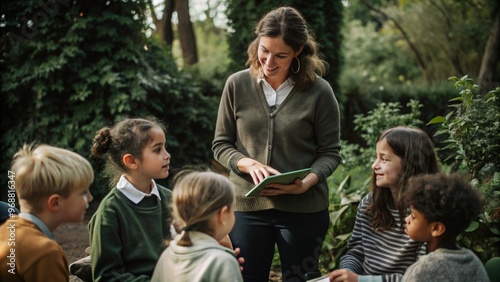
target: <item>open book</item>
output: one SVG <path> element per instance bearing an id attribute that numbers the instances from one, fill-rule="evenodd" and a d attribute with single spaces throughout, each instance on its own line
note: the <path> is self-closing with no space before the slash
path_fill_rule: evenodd
<path id="1" fill-rule="evenodd" d="M 291 184 L 296 178 L 303 179 L 311 170 L 311 168 L 307 168 L 305 169 L 297 170 L 280 174 L 273 175 L 269 176 L 263 180 L 248 192 L 246 193 L 246 197 L 257 196 L 259 195 L 260 191 L 264 189 L 267 185 L 275 183 L 282 184 Z"/>

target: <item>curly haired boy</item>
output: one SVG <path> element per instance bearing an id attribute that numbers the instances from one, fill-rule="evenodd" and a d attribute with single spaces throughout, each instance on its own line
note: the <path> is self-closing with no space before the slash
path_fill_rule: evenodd
<path id="1" fill-rule="evenodd" d="M 423 256 L 406 270 L 403 281 L 489 281 L 486 271 L 481 261 L 471 250 L 459 247 L 456 242 L 456 237 L 468 227 L 471 221 L 479 215 L 482 209 L 483 201 L 480 195 L 464 178 L 457 174 L 448 175 L 441 173 L 430 175 L 421 175 L 410 178 L 407 192 L 405 194 L 405 199 L 412 212 L 406 219 L 406 232 L 413 240 L 427 243 L 429 254 Z"/>

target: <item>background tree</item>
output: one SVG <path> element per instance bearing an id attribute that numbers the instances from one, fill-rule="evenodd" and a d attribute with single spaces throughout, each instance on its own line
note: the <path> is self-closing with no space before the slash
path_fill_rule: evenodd
<path id="1" fill-rule="evenodd" d="M 193 28 L 191 21 L 189 9 L 189 0 L 181 0 L 176 3 L 178 17 L 179 19 L 178 29 L 179 39 L 181 47 L 182 52 L 183 60 L 186 65 L 192 65 L 198 62 L 198 56 L 195 36 Z"/>
<path id="2" fill-rule="evenodd" d="M 166 0 L 160 17 L 157 16 L 157 12 L 155 10 L 155 6 L 152 0 L 148 0 L 148 5 L 150 13 L 153 23 L 155 27 L 154 34 L 158 35 L 160 41 L 164 41 L 167 46 L 171 47 L 173 43 L 174 39 L 174 35 L 172 25 L 172 17 L 174 10 L 174 5 L 175 1 L 170 1 Z"/>
<path id="3" fill-rule="evenodd" d="M 178 22 L 177 27 L 178 35 L 181 47 L 183 61 L 185 65 L 190 66 L 196 64 L 198 61 L 198 54 L 195 35 L 190 15 L 189 0 L 166 0 L 162 3 L 163 7 L 162 12 L 162 17 L 157 16 L 156 8 L 152 0 L 147 1 L 153 24 L 155 25 L 155 29 L 154 33 L 158 35 L 161 41 L 165 42 L 167 46 L 171 48 L 174 40 L 174 35 L 172 21 L 174 12 L 177 12 L 177 18 Z"/>
<path id="4" fill-rule="evenodd" d="M 372 11 L 372 15 L 379 18 L 377 22 L 382 24 L 379 34 L 387 33 L 393 30 L 399 34 L 400 38 L 405 44 L 405 48 L 396 48 L 408 53 L 414 60 L 415 64 L 419 66 L 422 80 L 429 82 L 442 81 L 456 74 L 463 75 L 467 73 L 475 77 L 478 76 L 481 63 L 481 58 L 484 53 L 484 47 L 489 35 L 485 30 L 491 31 L 498 11 L 498 1 L 487 0 L 471 1 L 434 0 L 416 1 L 379 1 L 355 0 L 350 2 L 354 5 L 360 4 L 365 6 Z M 490 38 L 494 39 L 494 32 Z"/>
<path id="5" fill-rule="evenodd" d="M 184 165 L 208 164 L 212 156 L 210 149 L 217 104 L 216 99 L 203 95 L 199 86 L 190 75 L 178 71 L 174 59 L 153 41 L 146 37 L 146 1 L 56 1 L 42 2 L 32 1 L 5 1 L 0 4 L 0 49 L 0 67 L 1 77 L 0 96 L 2 100 L 0 148 L 2 152 L 0 166 L 3 171 L 8 171 L 12 156 L 23 143 L 39 142 L 72 149 L 84 156 L 89 156 L 92 139 L 96 131 L 127 116 L 156 116 L 168 124 L 167 142 L 172 158 L 173 172 Z M 99 194 L 105 186 L 99 178 L 96 184 L 100 189 L 92 191 Z M 1 175 L 4 184 L 7 173 Z M 0 196 L 5 197 L 5 189 Z"/>
<path id="6" fill-rule="evenodd" d="M 478 77 L 478 83 L 482 93 L 486 92 L 490 89 L 492 89 L 496 86 L 500 85 L 499 76 L 500 71 L 497 69 L 499 68 L 500 56 L 499 52 L 500 48 L 500 5 L 497 0 L 496 6 L 493 10 L 494 19 L 494 23 L 491 29 L 488 40 L 485 47 L 484 55 L 483 55 L 480 69 Z"/>

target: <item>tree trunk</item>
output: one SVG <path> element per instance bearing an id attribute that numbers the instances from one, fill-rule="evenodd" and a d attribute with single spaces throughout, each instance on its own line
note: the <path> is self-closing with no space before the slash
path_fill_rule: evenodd
<path id="1" fill-rule="evenodd" d="M 496 75 L 496 69 L 500 59 L 499 53 L 500 47 L 500 9 L 498 9 L 496 17 L 487 42 L 485 48 L 477 81 L 480 88 L 481 93 L 485 93 L 491 90 L 495 87 L 495 82 L 498 86 L 498 81 L 494 82 L 494 79 L 499 79 Z"/>
<path id="2" fill-rule="evenodd" d="M 165 0 L 164 7 L 161 18 L 158 18 L 154 9 L 154 4 L 153 6 L 152 0 L 148 0 L 148 4 L 155 29 L 154 33 L 158 35 L 162 41 L 166 42 L 167 46 L 172 46 L 173 42 L 173 36 L 174 38 L 173 32 L 171 20 L 172 20 L 172 16 L 174 9 L 174 0 Z"/>
<path id="3" fill-rule="evenodd" d="M 165 41 L 168 46 L 172 46 L 174 38 L 174 35 L 172 25 L 172 15 L 175 9 L 175 0 L 165 0 L 165 6 L 162 19 L 165 19 L 163 23 L 162 33 L 162 37 Z"/>
<path id="4" fill-rule="evenodd" d="M 186 65 L 192 65 L 198 62 L 198 57 L 195 36 L 189 13 L 189 0 L 179 0 L 181 1 L 176 1 L 177 5 L 177 10 L 179 21 L 178 30 L 180 43 L 182 52 L 183 60 Z"/>

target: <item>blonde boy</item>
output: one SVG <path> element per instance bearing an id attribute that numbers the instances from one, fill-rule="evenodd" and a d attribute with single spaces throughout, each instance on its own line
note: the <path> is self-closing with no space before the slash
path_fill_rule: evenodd
<path id="1" fill-rule="evenodd" d="M 21 211 L 19 215 L 12 215 L 0 228 L 0 281 L 14 282 L 19 281 L 69 281 L 69 272 L 67 258 L 62 248 L 54 239 L 52 234 L 59 225 L 66 222 L 79 222 L 83 220 L 88 204 L 93 199 L 88 189 L 94 178 L 92 167 L 86 159 L 75 153 L 68 150 L 41 144 L 37 146 L 24 145 L 14 156 L 12 169 L 9 173 L 9 189 L 14 190 L 17 194 Z"/>

